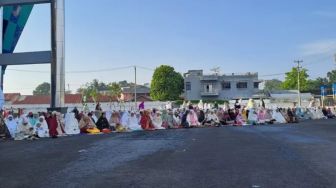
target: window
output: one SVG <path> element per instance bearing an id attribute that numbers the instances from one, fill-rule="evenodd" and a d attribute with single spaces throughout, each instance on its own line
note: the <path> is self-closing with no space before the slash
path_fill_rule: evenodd
<path id="1" fill-rule="evenodd" d="M 190 82 L 186 82 L 186 85 L 185 86 L 187 91 L 190 91 L 191 89 L 191 83 Z"/>
<path id="2" fill-rule="evenodd" d="M 243 89 L 247 88 L 247 82 L 238 82 L 237 85 L 238 90 L 239 89 Z"/>
<path id="3" fill-rule="evenodd" d="M 223 90 L 230 89 L 231 89 L 231 83 L 229 82 L 222 82 L 222 88 Z"/>
<path id="4" fill-rule="evenodd" d="M 254 82 L 254 88 L 257 89 L 259 88 L 259 82 Z"/>

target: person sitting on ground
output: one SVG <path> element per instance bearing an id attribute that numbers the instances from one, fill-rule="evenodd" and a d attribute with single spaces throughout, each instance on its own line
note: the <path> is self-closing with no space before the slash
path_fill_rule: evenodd
<path id="1" fill-rule="evenodd" d="M 173 111 L 169 109 L 167 113 L 166 122 L 167 124 L 167 128 L 171 129 L 173 128 L 177 128 L 178 125 L 175 123 L 173 115 Z"/>
<path id="2" fill-rule="evenodd" d="M 58 124 L 56 116 L 56 114 L 51 114 L 53 113 L 49 112 L 45 114 L 45 119 L 48 125 L 49 130 L 49 134 L 51 138 L 57 138 L 58 134 L 57 130 Z"/>
<path id="3" fill-rule="evenodd" d="M 68 135 L 75 135 L 80 133 L 79 124 L 79 123 L 75 117 L 76 116 L 75 113 L 71 112 L 69 114 L 68 112 L 65 116 L 64 125 L 65 123 L 65 133 Z"/>
<path id="4" fill-rule="evenodd" d="M 38 138 L 36 134 L 34 134 L 34 128 L 30 125 L 29 121 L 26 117 L 22 117 L 22 122 L 18 127 L 17 132 L 15 136 L 15 140 L 25 140 L 23 139 L 33 140 Z"/>
<path id="5" fill-rule="evenodd" d="M 336 118 L 336 115 L 332 113 L 332 112 L 331 108 L 329 108 L 327 109 L 327 113 L 326 117 L 330 118 L 328 119 L 332 119 Z"/>
<path id="6" fill-rule="evenodd" d="M 252 109 L 249 109 L 248 120 L 248 124 L 255 125 L 257 125 L 258 121 L 258 118 L 257 113 L 254 108 L 250 108 Z"/>
<path id="7" fill-rule="evenodd" d="M 167 128 L 165 129 L 169 128 L 168 121 L 168 114 L 167 110 L 162 110 L 162 116 L 161 114 L 162 122 L 162 127 Z"/>
<path id="8" fill-rule="evenodd" d="M 185 128 L 189 128 L 190 125 L 189 124 L 187 120 L 187 117 L 189 113 L 189 110 L 185 110 L 183 114 L 182 113 L 181 122 L 181 126 Z"/>
<path id="9" fill-rule="evenodd" d="M 106 114 L 103 112 L 99 118 L 96 124 L 97 128 L 101 131 L 105 130 L 103 129 L 108 129 L 108 130 L 110 129 L 110 125 L 106 117 Z"/>
<path id="10" fill-rule="evenodd" d="M 39 119 L 39 120 L 34 127 L 35 129 L 35 134 L 40 138 L 50 137 L 49 136 L 49 129 L 46 121 L 44 116 L 40 116 Z"/>
<path id="11" fill-rule="evenodd" d="M 210 126 L 219 126 L 220 124 L 219 120 L 217 116 L 214 112 L 215 111 L 210 111 L 210 112 L 207 116 L 205 121 L 205 125 Z"/>
<path id="12" fill-rule="evenodd" d="M 120 124 L 120 118 L 121 120 L 120 115 L 120 113 L 115 111 L 113 113 L 112 111 L 111 119 L 110 117 L 109 123 L 111 127 L 112 130 L 115 130 L 116 126 Z"/>
<path id="13" fill-rule="evenodd" d="M 278 109 L 274 109 L 272 115 L 272 119 L 274 119 L 276 123 L 280 123 L 281 124 L 286 123 L 286 120 L 280 112 L 280 109 L 276 108 Z"/>
<path id="14" fill-rule="evenodd" d="M 96 119 L 93 117 L 93 113 L 91 111 L 90 113 L 89 111 L 88 116 L 92 121 L 94 123 L 96 123 Z"/>
<path id="15" fill-rule="evenodd" d="M 17 123 L 14 119 L 12 115 L 9 115 L 7 118 L 6 122 L 5 120 L 8 129 L 12 138 L 16 137 L 15 136 L 15 134 L 17 131 L 18 124 Z"/>
<path id="16" fill-rule="evenodd" d="M 10 139 L 12 138 L 11 134 L 8 129 L 6 125 L 3 117 L 0 111 L 0 138 L 3 139 Z"/>
<path id="17" fill-rule="evenodd" d="M 263 109 L 260 109 L 257 116 L 258 118 L 257 122 L 259 123 L 257 124 L 265 124 L 266 122 L 265 114 Z"/>
<path id="18" fill-rule="evenodd" d="M 289 118 L 289 123 L 298 123 L 298 121 L 292 110 L 293 109 L 288 108 L 287 110 L 287 114 Z"/>
<path id="19" fill-rule="evenodd" d="M 153 125 L 155 128 L 156 129 L 166 129 L 162 126 L 163 124 L 161 113 L 160 111 L 157 111 L 153 117 L 152 120 Z"/>
<path id="20" fill-rule="evenodd" d="M 138 118 L 136 116 L 135 112 L 131 112 L 131 114 L 129 118 L 128 117 L 127 127 L 129 130 L 134 131 L 142 130 L 142 129 L 138 122 Z"/>
<path id="21" fill-rule="evenodd" d="M 38 121 L 38 115 L 31 112 L 29 112 L 27 116 L 28 120 L 30 124 L 30 125 L 35 126 L 35 125 Z"/>
<path id="22" fill-rule="evenodd" d="M 179 114 L 179 111 L 178 110 L 174 112 L 173 117 L 174 123 L 176 126 L 176 128 L 180 128 L 178 127 L 181 126 L 181 118 Z"/>
<path id="23" fill-rule="evenodd" d="M 198 122 L 201 124 L 199 125 L 204 125 L 206 119 L 205 118 L 205 114 L 203 110 L 201 110 L 199 111 Z"/>
<path id="24" fill-rule="evenodd" d="M 235 124 L 233 125 L 237 126 L 241 126 L 246 125 L 246 121 L 244 120 L 242 115 L 241 112 L 243 110 L 239 110 L 235 120 Z"/>
<path id="25" fill-rule="evenodd" d="M 200 125 L 200 123 L 199 123 L 197 115 L 194 111 L 195 110 L 190 109 L 192 110 L 189 110 L 189 112 L 187 116 L 187 121 L 189 125 L 189 127 L 196 127 Z"/>
<path id="26" fill-rule="evenodd" d="M 90 117 L 86 115 L 83 115 L 83 116 L 79 123 L 80 132 L 83 133 L 96 133 L 96 129 L 99 131 L 100 130 L 95 127 L 97 126 L 95 125 Z"/>
<path id="27" fill-rule="evenodd" d="M 53 113 L 57 114 L 56 115 L 57 124 L 58 124 L 57 128 L 58 136 L 66 136 L 65 131 L 65 127 L 64 129 L 65 125 L 63 116 L 64 115 L 59 112 L 54 111 Z"/>
<path id="28" fill-rule="evenodd" d="M 148 111 L 144 111 L 141 116 L 140 122 L 142 129 L 147 130 L 153 130 L 154 128 L 153 123 L 152 125 L 152 121 L 150 117 L 150 112 Z"/>

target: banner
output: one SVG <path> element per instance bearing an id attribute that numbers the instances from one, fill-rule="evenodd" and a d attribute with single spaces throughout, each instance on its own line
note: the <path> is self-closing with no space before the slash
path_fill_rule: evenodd
<path id="1" fill-rule="evenodd" d="M 332 87 L 333 95 L 334 99 L 336 99 L 336 83 L 333 83 Z"/>

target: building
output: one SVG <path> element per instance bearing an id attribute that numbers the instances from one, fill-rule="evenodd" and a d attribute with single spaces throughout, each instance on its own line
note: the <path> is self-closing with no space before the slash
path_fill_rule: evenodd
<path id="1" fill-rule="evenodd" d="M 19 93 L 5 93 L 4 96 L 5 100 L 4 109 L 9 110 L 13 109 L 14 110 L 22 109 L 25 112 L 33 112 L 46 111 L 46 109 L 50 107 L 51 95 L 22 95 Z M 120 101 L 115 97 L 111 98 L 110 96 L 106 95 L 102 95 L 99 97 L 99 101 L 103 110 L 125 110 L 123 109 L 133 110 L 137 109 L 134 102 Z M 68 109 L 70 111 L 75 107 L 79 109 L 80 111 L 83 110 L 83 103 L 82 105 L 83 97 L 81 94 L 65 94 L 65 105 Z M 141 102 L 145 102 L 145 107 L 149 109 L 154 108 L 163 108 L 167 103 L 158 101 L 153 101 L 148 97 L 143 96 L 139 95 L 141 96 L 137 96 L 137 104 L 138 106 Z M 87 100 L 87 104 L 90 110 L 94 110 L 96 105 L 91 96 Z"/>
<path id="2" fill-rule="evenodd" d="M 201 100 L 199 99 L 208 100 L 226 100 L 244 98 L 250 98 L 259 93 L 259 83 L 261 82 L 258 78 L 258 73 L 251 73 L 237 74 L 233 73 L 229 75 L 225 74 L 221 75 L 214 74 L 210 75 L 204 75 L 202 70 L 190 70 L 184 74 L 185 93 L 184 93 L 186 100 Z"/>
<path id="3" fill-rule="evenodd" d="M 121 100 L 126 101 L 133 101 L 134 99 L 135 88 L 133 87 L 123 87 L 122 90 L 121 96 Z M 142 98 L 146 98 L 150 100 L 150 88 L 149 88 L 145 86 L 137 85 L 136 89 L 137 99 L 137 100 L 141 100 Z"/>
<path id="4" fill-rule="evenodd" d="M 127 86 L 125 87 L 121 87 L 121 93 L 119 97 L 119 99 L 126 102 L 130 101 L 134 101 L 134 96 L 135 90 L 134 86 Z M 151 100 L 150 93 L 150 88 L 142 85 L 137 85 L 136 91 L 137 97 L 137 101 L 142 101 L 142 100 L 146 101 L 150 101 Z M 111 91 L 107 90 L 102 90 L 101 89 L 100 94 L 105 95 L 109 95 Z"/>

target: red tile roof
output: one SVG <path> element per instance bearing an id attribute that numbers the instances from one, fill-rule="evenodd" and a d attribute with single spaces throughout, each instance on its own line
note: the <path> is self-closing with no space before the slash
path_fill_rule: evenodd
<path id="1" fill-rule="evenodd" d="M 17 100 L 18 97 L 20 97 L 20 93 L 6 93 L 4 94 L 5 98 L 5 101 L 12 101 L 10 102 Z"/>
<path id="2" fill-rule="evenodd" d="M 12 105 L 17 105 L 22 104 L 20 105 L 31 104 L 50 104 L 51 98 L 49 95 L 42 95 L 38 96 L 30 95 L 21 95 L 17 100 L 13 101 Z M 65 97 L 65 103 L 68 104 L 73 103 L 73 104 L 82 102 L 82 95 L 80 94 L 66 94 Z M 108 96 L 100 96 L 99 101 L 100 102 L 110 102 L 111 98 Z M 87 99 L 87 102 L 93 102 L 93 99 L 90 97 L 91 98 Z M 117 101 L 117 98 L 113 98 L 112 102 L 113 101 Z"/>

